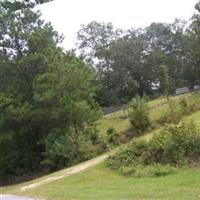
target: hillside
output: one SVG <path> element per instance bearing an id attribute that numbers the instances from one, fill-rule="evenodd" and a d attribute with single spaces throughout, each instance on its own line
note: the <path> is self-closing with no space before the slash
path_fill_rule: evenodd
<path id="1" fill-rule="evenodd" d="M 114 199 L 169 199 L 169 194 L 171 199 L 198 199 L 200 194 L 199 191 L 200 183 L 199 185 L 200 172 L 198 168 L 194 169 L 178 169 L 176 174 L 157 178 L 129 178 L 121 175 L 108 169 L 104 163 L 102 163 L 93 167 L 74 175 L 50 182 L 29 190 L 23 191 L 21 189 L 22 187 L 45 179 L 45 177 L 31 181 L 32 182 L 9 187 L 2 188 L 3 193 L 16 194 L 24 196 L 31 196 L 54 200 L 59 200 L 74 199 L 78 200 L 87 199 Z M 101 125 L 99 129 L 100 130 L 100 134 L 105 135 L 105 130 L 110 126 L 112 126 L 118 130 L 119 126 L 122 133 L 129 128 L 127 119 L 123 117 L 129 111 L 119 111 L 114 113 L 113 113 L 106 116 L 100 121 Z M 167 107 L 165 99 L 163 98 L 149 102 L 149 106 L 151 109 L 151 120 L 154 121 L 160 117 Z M 190 105 L 199 104 L 200 94 L 187 94 L 187 99 Z M 200 125 L 200 110 L 184 118 L 191 119 L 197 124 Z M 65 171 L 63 170 L 48 176 L 49 177 L 55 175 L 64 175 Z M 146 133 L 143 137 L 148 139 L 156 130 L 152 132 Z M 183 96 L 177 96 L 173 98 L 177 101 Z"/>
<path id="2" fill-rule="evenodd" d="M 104 117 L 97 122 L 98 126 L 98 129 L 101 135 L 105 135 L 108 128 L 112 127 L 114 128 L 120 133 L 126 132 L 130 127 L 129 121 L 127 116 L 128 116 L 129 111 L 126 107 L 125 109 L 121 109 L 120 111 L 114 112 L 110 114 L 105 115 Z M 163 115 L 167 108 L 167 101 L 165 97 L 161 97 L 159 98 L 148 102 L 148 104 L 150 111 L 150 118 L 151 122 L 155 122 Z M 189 94 L 185 94 L 172 97 L 172 99 L 176 101 L 177 102 L 185 96 L 188 101 L 189 106 L 191 106 L 197 103 L 199 103 L 198 102 L 200 98 L 200 94 L 198 93 L 187 93 Z"/>
<path id="3" fill-rule="evenodd" d="M 113 16 L 114 9 L 109 9 L 109 5 L 101 2 L 89 2 L 90 6 L 95 6 L 99 12 L 100 18 L 93 18 L 91 14 L 98 14 L 90 7 L 88 12 L 84 9 L 85 3 L 77 2 L 72 12 L 66 12 L 64 1 L 42 0 L 0 0 L 0 135 L 0 200 L 84 200 L 109 199 L 113 200 L 150 199 L 200 199 L 199 181 L 200 175 L 200 40 L 200 1 L 189 4 L 195 9 L 186 20 L 176 18 L 159 22 L 154 18 L 148 17 L 148 10 L 152 15 L 152 9 L 145 2 L 141 3 L 141 8 L 138 17 L 128 23 L 119 25 L 117 20 L 106 22 L 105 17 Z M 122 20 L 125 13 L 130 14 L 138 3 L 130 1 L 130 6 L 126 1 L 116 2 L 114 7 L 119 6 L 118 14 Z M 69 31 L 74 27 L 77 16 L 81 23 L 74 34 L 76 41 L 72 49 L 65 48 L 65 38 L 70 42 L 70 38 L 64 32 Z M 64 14 L 60 23 L 69 19 L 70 25 L 67 31 L 66 25 L 61 23 L 64 33 L 55 29 L 53 20 L 62 10 L 70 15 L 66 20 Z M 156 10 L 156 14 L 160 19 L 164 7 L 166 12 L 168 7 L 155 1 L 150 3 Z M 142 25 L 134 26 L 143 18 L 149 22 Z M 91 18 L 84 21 L 84 16 L 78 11 L 83 11 Z M 172 7 L 175 11 L 180 11 L 180 3 Z M 45 17 L 46 13 L 50 13 L 51 19 Z M 53 11 L 49 10 L 49 5 L 53 5 Z M 184 12 L 190 7 L 185 7 Z M 54 3 L 59 5 L 57 9 Z"/>

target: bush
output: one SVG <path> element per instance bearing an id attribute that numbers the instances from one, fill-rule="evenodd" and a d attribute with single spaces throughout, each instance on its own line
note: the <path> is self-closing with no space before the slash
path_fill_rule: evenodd
<path id="1" fill-rule="evenodd" d="M 137 135 L 142 133 L 148 129 L 150 125 L 149 112 L 149 110 L 145 100 L 140 98 L 141 97 L 137 97 L 133 99 L 130 106 L 131 108 L 131 112 L 129 116 L 129 118 L 131 125 L 131 130 L 133 134 L 133 136 Z"/>
<path id="2" fill-rule="evenodd" d="M 113 128 L 109 128 L 107 131 L 106 137 L 107 135 L 106 140 L 108 145 L 112 147 L 113 146 L 117 146 L 119 143 L 119 135 L 115 129 Z"/>
<path id="3" fill-rule="evenodd" d="M 200 132 L 192 121 L 184 121 L 177 125 L 170 125 L 164 129 L 162 131 L 160 134 L 165 136 L 162 141 L 163 145 L 163 152 L 164 162 L 167 163 L 174 165 L 181 165 L 189 163 L 189 160 L 193 160 L 191 161 L 196 162 L 199 160 L 200 152 Z M 152 138 L 152 144 L 155 139 L 156 138 Z"/>
<path id="4" fill-rule="evenodd" d="M 97 150 L 90 139 L 89 139 L 82 133 L 78 133 L 80 134 L 76 136 L 71 128 L 71 132 L 63 133 L 60 129 L 56 129 L 53 131 L 46 137 L 45 142 L 45 154 L 44 152 L 45 158 L 43 164 L 47 166 L 49 170 L 56 170 L 66 166 L 70 166 L 73 164 L 81 162 L 87 160 L 96 156 L 97 154 Z"/>
<path id="5" fill-rule="evenodd" d="M 182 165 L 186 163 L 190 160 L 194 162 L 198 162 L 200 155 L 200 132 L 193 122 L 191 121 L 183 121 L 177 125 L 170 125 L 164 128 L 159 134 L 154 136 L 150 142 L 150 148 L 151 156 L 154 160 L 152 161 L 162 163 L 167 163 L 173 165 Z"/>
<path id="6" fill-rule="evenodd" d="M 186 97 L 185 97 L 181 98 L 181 99 L 179 103 L 181 107 L 182 111 L 183 116 L 184 115 L 188 115 L 191 111 L 190 105 L 189 107 L 187 100 L 186 101 Z"/>
<path id="7" fill-rule="evenodd" d="M 162 129 L 159 133 L 155 134 L 151 140 L 147 141 L 141 140 L 137 140 L 130 143 L 116 152 L 116 153 L 108 158 L 107 163 L 110 168 L 117 170 L 126 175 L 133 174 L 136 176 L 136 174 L 145 173 L 149 174 L 151 172 L 153 176 L 165 174 L 165 170 L 160 166 L 164 166 L 168 165 L 173 166 L 178 166 L 199 164 L 200 158 L 200 130 L 196 127 L 194 123 L 190 121 L 184 121 L 177 125 L 170 125 Z M 150 170 L 152 165 L 156 165 L 157 167 L 155 171 Z"/>
<path id="8" fill-rule="evenodd" d="M 177 170 L 173 167 L 169 165 L 166 165 L 157 164 L 153 165 L 150 165 L 145 168 L 144 167 L 146 174 L 145 172 L 146 176 L 153 177 L 157 177 L 164 176 L 172 174 L 174 174 L 176 171 Z"/>
<path id="9" fill-rule="evenodd" d="M 177 170 L 173 167 L 169 165 L 153 164 L 155 165 L 142 166 L 144 165 L 138 165 L 130 167 L 121 167 L 120 170 L 121 174 L 125 176 L 137 178 L 146 177 L 156 177 L 165 176 L 170 174 L 174 174 L 176 171 Z"/>
<path id="10" fill-rule="evenodd" d="M 180 121 L 183 115 L 187 115 L 190 114 L 193 108 L 191 108 L 195 105 L 188 105 L 188 103 L 186 99 L 186 97 L 184 97 L 180 99 L 181 100 L 177 102 L 177 101 L 170 99 L 169 98 L 167 102 L 168 108 L 165 110 L 167 110 L 164 114 L 160 119 L 159 121 L 162 125 L 166 124 L 170 124 L 170 123 L 174 124 L 178 124 Z"/>
<path id="11" fill-rule="evenodd" d="M 113 169 L 118 169 L 123 166 L 127 166 L 141 164 L 145 164 L 149 161 L 147 161 L 148 157 L 146 154 L 147 151 L 148 153 L 148 142 L 144 140 L 138 140 L 134 141 L 130 144 L 120 148 L 114 155 L 111 155 L 107 161 L 107 164 Z"/>
<path id="12" fill-rule="evenodd" d="M 168 99 L 167 105 L 168 103 L 168 109 L 167 107 L 166 111 L 163 116 L 162 115 L 159 121 L 162 125 L 168 123 L 168 124 L 172 123 L 173 124 L 178 124 L 176 123 L 180 122 L 183 112 L 181 107 L 179 103 L 171 99 Z"/>

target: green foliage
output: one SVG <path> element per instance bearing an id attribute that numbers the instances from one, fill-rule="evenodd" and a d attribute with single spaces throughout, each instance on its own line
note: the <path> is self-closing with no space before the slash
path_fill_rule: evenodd
<path id="1" fill-rule="evenodd" d="M 44 23 L 40 18 L 40 13 L 32 9 L 35 3 L 41 3 L 45 1 L 19 1 L 4 1 L 0 3 L 1 7 L 0 14 L 0 27 L 1 31 L 0 36 L 0 109 L 0 178 L 1 180 L 26 173 L 41 170 L 41 163 L 45 164 L 46 168 L 57 169 L 90 158 L 96 154 L 95 142 L 98 140 L 95 128 L 95 121 L 100 117 L 101 113 L 98 105 L 95 101 L 97 87 L 94 83 L 96 78 L 95 72 L 80 59 L 58 47 L 58 43 L 62 41 L 62 39 L 49 23 Z M 16 12 L 12 11 L 21 8 Z"/>
<path id="2" fill-rule="evenodd" d="M 108 129 L 106 134 L 107 134 L 106 138 L 107 142 L 108 145 L 115 146 L 119 145 L 119 135 L 115 129 L 114 128 L 110 128 Z"/>
<path id="3" fill-rule="evenodd" d="M 45 139 L 45 158 L 46 156 L 45 164 L 46 164 L 52 168 L 50 169 L 54 169 L 58 168 L 58 169 L 63 166 L 68 165 L 72 157 L 73 152 L 69 150 L 72 148 L 73 150 L 71 142 L 72 144 L 72 141 L 66 136 L 67 135 L 61 134 L 59 130 L 54 130 L 54 132 L 50 133 Z"/>
<path id="4" fill-rule="evenodd" d="M 124 147 L 122 147 L 113 155 L 111 155 L 107 161 L 107 164 L 113 169 L 118 169 L 123 166 L 127 167 L 132 165 L 135 166 L 139 164 L 143 164 L 147 162 L 148 162 L 146 155 L 146 152 L 148 152 L 148 143 L 144 140 L 136 140 L 138 141 L 133 141 L 131 144 Z"/>
<path id="5" fill-rule="evenodd" d="M 192 112 L 192 107 L 188 105 L 188 103 L 186 99 L 186 97 L 185 97 L 181 98 L 181 99 L 179 103 L 181 107 L 182 111 L 183 116 L 184 115 L 186 115 L 190 114 L 191 110 Z"/>
<path id="6" fill-rule="evenodd" d="M 174 94 L 175 88 L 180 87 L 188 86 L 192 89 L 195 84 L 199 85 L 199 69 L 198 64 L 199 58 L 198 54 L 199 50 L 199 14 L 196 14 L 193 18 L 191 27 L 187 27 L 187 22 L 182 20 L 175 20 L 172 24 L 160 23 L 152 23 L 150 26 L 143 28 L 124 30 L 115 29 L 110 23 L 106 23 L 92 22 L 86 25 L 84 25 L 78 33 L 78 47 L 88 61 L 93 64 L 98 71 L 98 81 L 104 86 L 98 94 L 98 101 L 104 106 L 108 106 L 112 104 L 120 103 L 130 101 L 132 97 L 138 94 L 142 97 L 144 93 L 153 97 L 165 94 L 166 95 Z M 106 98 L 109 96 L 113 96 L 113 98 Z"/>
<path id="7" fill-rule="evenodd" d="M 165 166 L 163 169 L 159 167 L 161 165 L 179 166 L 188 165 L 194 165 L 199 164 L 200 158 L 200 130 L 196 127 L 194 123 L 190 121 L 184 121 L 177 125 L 170 125 L 164 128 L 158 133 L 153 136 L 149 141 L 139 140 L 134 141 L 119 150 L 113 155 L 108 158 L 107 163 L 112 169 L 119 170 L 124 174 L 133 174 L 133 176 L 141 173 L 148 174 L 161 175 L 167 173 L 168 170 L 165 171 Z M 151 171 L 151 165 L 158 165 L 158 168 L 152 168 L 155 169 L 155 173 Z M 148 169 L 145 169 L 147 165 Z"/>
<path id="8" fill-rule="evenodd" d="M 173 167 L 169 165 L 165 165 L 156 164 L 152 165 L 145 166 L 141 165 L 138 165 L 130 167 L 121 167 L 120 170 L 121 174 L 125 176 L 137 178 L 148 177 L 156 177 L 165 176 L 176 173 L 176 169 Z"/>
<path id="9" fill-rule="evenodd" d="M 56 130 L 55 130 L 51 133 L 45 138 L 45 159 L 43 163 L 44 164 L 50 167 L 50 170 L 56 170 L 62 168 L 63 166 L 67 166 L 87 160 L 95 156 L 96 156 L 96 149 L 89 138 L 85 137 L 84 133 L 79 131 L 79 135 L 75 137 L 75 130 L 71 129 L 68 133 L 63 133 L 58 129 Z"/>
<path id="10" fill-rule="evenodd" d="M 131 130 L 133 134 L 133 136 L 136 135 L 140 134 L 147 130 L 149 127 L 150 126 L 149 111 L 147 104 L 144 99 L 141 99 L 141 98 L 137 96 L 137 97 L 133 99 L 130 106 L 131 110 L 130 115 L 129 113 L 129 118 L 131 125 Z"/>
<path id="11" fill-rule="evenodd" d="M 158 121 L 162 124 L 171 124 L 169 123 L 175 124 L 179 123 L 182 117 L 182 116 L 190 114 L 192 110 L 195 105 L 196 104 L 198 105 L 198 102 L 194 104 L 194 105 L 189 105 L 187 100 L 185 96 L 178 101 L 176 101 L 170 98 L 168 98 L 167 103 L 167 108 L 165 112 Z"/>
<path id="12" fill-rule="evenodd" d="M 167 108 L 164 114 L 159 120 L 160 123 L 163 124 L 168 123 L 168 124 L 170 123 L 177 124 L 181 119 L 183 112 L 182 108 L 178 102 L 173 100 L 170 97 L 167 101 Z"/>
<path id="13" fill-rule="evenodd" d="M 159 88 L 160 94 L 164 95 L 168 95 L 167 96 L 173 92 L 171 91 L 173 91 L 171 87 L 172 87 L 170 83 L 170 78 L 168 70 L 168 67 L 165 65 L 160 65 L 158 69 L 159 77 L 159 81 L 160 83 Z"/>
<path id="14" fill-rule="evenodd" d="M 161 131 L 160 135 L 155 135 L 152 139 L 151 144 L 153 151 L 152 159 L 153 158 L 154 158 L 156 162 L 167 163 L 174 165 L 177 165 L 186 163 L 190 162 L 190 160 L 195 163 L 199 161 L 199 157 L 198 153 L 200 150 L 199 146 L 200 134 L 199 130 L 197 128 L 193 122 L 187 121 L 183 121 L 185 122 L 182 122 L 178 125 L 170 125 L 166 128 Z M 160 152 L 160 155 L 158 156 L 157 152 Z"/>

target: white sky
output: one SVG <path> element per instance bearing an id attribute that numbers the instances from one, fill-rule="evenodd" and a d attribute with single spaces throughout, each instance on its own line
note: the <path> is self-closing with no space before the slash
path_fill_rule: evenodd
<path id="1" fill-rule="evenodd" d="M 194 7 L 198 0 L 97 0 L 56 0 L 54 1 L 40 6 L 44 19 L 51 22 L 54 27 L 59 33 L 63 33 L 65 37 L 64 41 L 63 46 L 68 49 L 73 48 L 76 40 L 76 35 L 77 31 L 81 28 L 81 24 L 87 24 L 93 20 L 101 22 L 112 22 L 116 27 L 125 29 L 133 27 L 137 27 L 146 26 L 153 22 L 173 22 L 175 18 L 188 19 L 192 16 L 195 10 Z"/>

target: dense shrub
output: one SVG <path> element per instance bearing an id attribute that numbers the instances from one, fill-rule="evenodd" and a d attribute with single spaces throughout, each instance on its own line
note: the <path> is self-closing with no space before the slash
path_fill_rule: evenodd
<path id="1" fill-rule="evenodd" d="M 163 117 L 162 115 L 159 121 L 162 124 L 171 123 L 176 124 L 181 120 L 182 114 L 182 109 L 180 105 L 177 101 L 170 99 L 168 99 L 167 104 L 168 107 L 167 108 L 163 115 Z"/>
<path id="2" fill-rule="evenodd" d="M 130 122 L 131 126 L 131 129 L 133 136 L 141 133 L 148 129 L 149 125 L 150 127 L 149 110 L 147 104 L 145 100 L 140 98 L 141 97 L 137 97 L 133 99 L 130 106 L 131 110 L 129 117 Z"/>
<path id="3" fill-rule="evenodd" d="M 142 163 L 142 164 L 147 162 L 147 159 L 146 152 L 148 152 L 148 142 L 144 140 L 137 140 L 135 141 L 134 141 L 130 144 L 120 148 L 114 155 L 110 156 L 108 160 L 107 161 L 108 165 L 113 169 L 118 169 L 123 166 L 137 165 Z"/>
<path id="4" fill-rule="evenodd" d="M 194 164 L 198 164 L 200 160 L 200 130 L 196 127 L 194 123 L 190 121 L 184 121 L 177 125 L 170 125 L 164 128 L 158 133 L 154 135 L 152 139 L 148 141 L 140 140 L 136 140 L 132 142 L 126 146 L 122 148 L 113 155 L 108 158 L 107 163 L 110 168 L 120 170 L 124 174 L 132 173 L 137 175 L 138 165 L 140 170 L 142 165 L 144 167 L 151 165 L 158 165 L 156 164 L 175 166 L 180 166 Z"/>
<path id="5" fill-rule="evenodd" d="M 185 121 L 183 122 L 177 126 L 173 126 L 173 125 L 169 126 L 166 131 L 168 134 L 168 139 L 166 140 L 165 149 L 165 154 L 166 160 L 167 162 L 171 162 L 173 164 L 179 163 L 179 161 L 185 160 L 187 163 L 191 161 L 194 162 L 198 162 L 200 157 L 200 131 L 194 123 L 190 121 Z"/>
<path id="6" fill-rule="evenodd" d="M 119 134 L 117 132 L 114 128 L 110 128 L 107 130 L 106 137 L 106 141 L 109 146 L 117 146 L 119 143 Z"/>
<path id="7" fill-rule="evenodd" d="M 180 121 L 182 117 L 182 116 L 190 114 L 193 110 L 194 105 L 189 105 L 187 100 L 186 97 L 184 97 L 179 100 L 180 101 L 173 100 L 169 98 L 167 101 L 167 106 L 166 113 L 165 111 L 163 115 L 159 120 L 159 121 L 162 125 L 166 124 L 170 124 L 170 123 L 174 124 L 178 124 Z"/>
<path id="8" fill-rule="evenodd" d="M 182 114 L 185 115 L 189 114 L 191 112 L 192 108 L 189 106 L 185 96 L 182 98 L 181 99 L 179 103 L 181 107 L 182 111 Z"/>
<path id="9" fill-rule="evenodd" d="M 45 140 L 45 158 L 43 164 L 47 165 L 50 169 L 51 170 L 56 170 L 64 166 L 69 166 L 73 164 L 81 162 L 92 158 L 96 156 L 97 154 L 97 149 L 92 142 L 90 138 L 89 138 L 84 135 L 84 131 L 79 133 L 77 136 L 72 128 L 70 131 L 65 133 L 62 133 L 60 129 L 56 129 L 48 135 Z M 88 128 L 87 131 L 89 131 Z"/>

